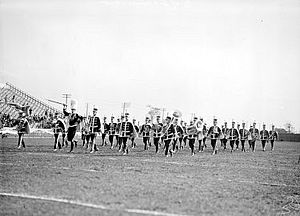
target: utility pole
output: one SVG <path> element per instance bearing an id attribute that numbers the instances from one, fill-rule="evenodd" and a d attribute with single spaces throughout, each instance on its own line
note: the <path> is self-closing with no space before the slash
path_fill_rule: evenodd
<path id="1" fill-rule="evenodd" d="M 68 104 L 68 98 L 72 97 L 71 96 L 71 94 L 62 94 L 63 96 L 64 99 L 65 97 L 66 102 L 65 102 L 67 106 Z"/>

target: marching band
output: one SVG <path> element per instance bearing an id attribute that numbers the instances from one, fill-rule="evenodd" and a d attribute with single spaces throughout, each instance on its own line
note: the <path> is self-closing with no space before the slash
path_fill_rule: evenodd
<path id="1" fill-rule="evenodd" d="M 255 152 L 256 145 L 256 141 L 260 140 L 262 145 L 262 150 L 266 151 L 266 145 L 270 140 L 272 152 L 274 149 L 274 141 L 279 139 L 274 124 L 269 132 L 264 123 L 260 132 L 256 127 L 255 121 L 248 131 L 245 127 L 245 122 L 235 128 L 235 121 L 233 121 L 230 130 L 227 126 L 227 121 L 220 129 L 217 118 L 213 118 L 213 125 L 208 129 L 202 118 L 195 117 L 187 127 L 187 123 L 181 120 L 179 125 L 179 120 L 182 114 L 178 111 L 174 111 L 173 116 L 168 116 L 162 122 L 160 116 L 156 116 L 155 123 L 146 117 L 144 124 L 140 127 L 136 124 L 136 120 L 129 121 L 129 113 L 122 115 L 115 123 L 112 115 L 110 123 L 106 123 L 106 117 L 103 118 L 103 123 L 101 124 L 100 119 L 97 115 L 98 108 L 94 108 L 92 116 L 84 117 L 76 113 L 76 101 L 71 102 L 71 112 L 66 112 L 66 106 L 63 107 L 63 117 L 59 113 L 55 113 L 52 125 L 54 137 L 54 151 L 61 149 L 65 145 L 67 148 L 69 142 L 71 143 L 70 152 L 72 152 L 76 146 L 77 142 L 74 138 L 79 127 L 81 127 L 82 146 L 88 149 L 90 145 L 90 154 L 98 150 L 96 143 L 96 139 L 97 135 L 101 134 L 101 146 L 105 146 L 107 134 L 111 150 L 115 146 L 119 146 L 119 151 L 125 155 L 129 153 L 129 149 L 128 140 L 131 140 L 131 148 L 135 148 L 136 144 L 135 140 L 141 135 L 144 146 L 144 150 L 148 150 L 151 146 L 151 138 L 153 138 L 153 143 L 155 147 L 155 153 L 158 153 L 160 148 L 164 149 L 165 157 L 172 156 L 178 151 L 183 149 L 187 143 L 191 151 L 191 155 L 195 156 L 195 146 L 199 144 L 198 151 L 203 152 L 206 146 L 205 139 L 211 139 L 212 155 L 218 154 L 217 141 L 220 141 L 222 148 L 226 150 L 227 141 L 229 141 L 231 154 L 235 150 L 239 150 L 239 144 L 241 144 L 241 152 L 246 152 L 245 144 L 248 139 L 249 145 L 249 151 Z M 25 113 L 21 111 L 17 122 L 18 140 L 18 148 L 25 148 L 24 135 L 30 133 L 30 128 Z M 67 133 L 67 141 L 64 140 Z M 62 138 L 62 142 L 60 142 L 60 134 Z M 113 143 L 116 139 L 116 144 Z"/>

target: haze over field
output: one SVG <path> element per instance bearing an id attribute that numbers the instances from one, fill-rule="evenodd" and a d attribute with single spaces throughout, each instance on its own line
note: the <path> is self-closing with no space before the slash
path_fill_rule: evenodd
<path id="1" fill-rule="evenodd" d="M 49 98 L 63 102 L 62 93 L 70 93 L 79 103 L 79 112 L 85 113 L 86 103 L 99 107 L 101 116 L 120 115 L 122 102 L 132 102 L 128 111 L 142 122 L 148 109 L 146 105 L 150 104 L 154 106 L 167 108 L 168 113 L 177 108 L 183 112 L 183 118 L 188 121 L 193 113 L 204 118 L 210 124 L 214 115 L 218 117 L 221 123 L 226 120 L 267 122 L 268 128 L 272 122 L 280 128 L 289 121 L 300 131 L 300 60 L 300 1 L 292 0 L 283 1 L 266 0 L 240 1 L 236 0 L 214 1 L 202 0 L 149 1 L 135 0 L 114 1 L 26 0 L 0 0 L 0 83 L 9 82 L 39 98 Z"/>

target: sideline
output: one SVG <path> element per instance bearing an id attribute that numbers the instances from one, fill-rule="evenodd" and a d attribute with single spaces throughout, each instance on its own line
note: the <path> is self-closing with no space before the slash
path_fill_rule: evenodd
<path id="1" fill-rule="evenodd" d="M 161 212 L 148 210 L 138 209 L 123 209 L 111 208 L 103 205 L 99 205 L 88 203 L 77 201 L 65 199 L 56 198 L 52 197 L 48 197 L 31 195 L 24 194 L 12 193 L 0 192 L 0 196 L 4 196 L 17 197 L 29 199 L 42 200 L 47 201 L 56 202 L 74 205 L 80 206 L 97 209 L 113 211 L 124 211 L 129 213 L 144 214 L 149 215 L 168 216 L 188 216 L 186 215 L 177 214 Z"/>

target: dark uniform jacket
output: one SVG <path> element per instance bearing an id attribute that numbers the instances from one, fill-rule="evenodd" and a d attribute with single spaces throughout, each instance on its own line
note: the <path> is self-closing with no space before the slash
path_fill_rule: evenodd
<path id="1" fill-rule="evenodd" d="M 269 132 L 266 130 L 261 130 L 260 133 L 260 139 L 263 140 L 268 140 L 269 138 Z"/>
<path id="2" fill-rule="evenodd" d="M 217 126 L 211 126 L 208 131 L 208 137 L 211 139 L 218 139 L 220 136 L 222 132 L 220 128 Z"/>
<path id="3" fill-rule="evenodd" d="M 250 127 L 249 132 L 251 136 L 252 140 L 254 140 L 254 141 L 259 138 L 259 130 L 257 128 L 253 129 L 255 128 L 251 128 Z"/>
<path id="4" fill-rule="evenodd" d="M 248 139 L 249 131 L 246 129 L 240 129 L 239 132 L 241 141 L 242 140 L 247 140 Z"/>
<path id="5" fill-rule="evenodd" d="M 142 125 L 140 133 L 141 133 L 143 137 L 150 137 L 150 133 L 152 126 L 151 125 L 147 123 L 148 124 L 144 124 Z"/>
<path id="6" fill-rule="evenodd" d="M 157 123 L 159 124 L 153 124 L 152 129 L 153 133 L 153 137 L 156 138 L 160 137 L 162 134 L 163 124 L 161 123 Z"/>
<path id="7" fill-rule="evenodd" d="M 272 140 L 278 140 L 278 133 L 275 131 L 271 131 L 273 130 L 269 131 L 269 140 L 270 140 L 274 141 Z"/>
<path id="8" fill-rule="evenodd" d="M 121 137 L 129 137 L 133 136 L 134 130 L 133 125 L 132 123 L 128 121 L 125 121 L 121 123 L 120 134 Z"/>
<path id="9" fill-rule="evenodd" d="M 69 125 L 69 128 L 74 128 L 76 129 L 79 123 L 83 118 L 84 117 L 82 117 L 76 113 L 72 113 L 74 114 L 68 112 L 64 109 L 63 111 L 64 115 L 69 117 L 68 121 Z"/>
<path id="10" fill-rule="evenodd" d="M 239 134 L 237 129 L 233 128 L 232 128 L 228 130 L 228 134 L 229 140 L 235 140 L 239 138 Z"/>
<path id="11" fill-rule="evenodd" d="M 171 124 L 167 124 L 163 126 L 163 131 L 164 133 L 162 137 L 165 140 L 169 140 L 174 138 L 175 134 L 175 129 L 174 125 L 170 123 Z"/>
<path id="12" fill-rule="evenodd" d="M 109 132 L 108 130 L 109 135 L 115 135 L 116 131 L 117 123 L 109 123 Z"/>
<path id="13" fill-rule="evenodd" d="M 100 120 L 100 118 L 96 116 L 92 116 L 91 118 L 90 116 L 89 123 L 89 131 L 91 134 L 95 133 L 100 132 L 101 125 Z"/>

